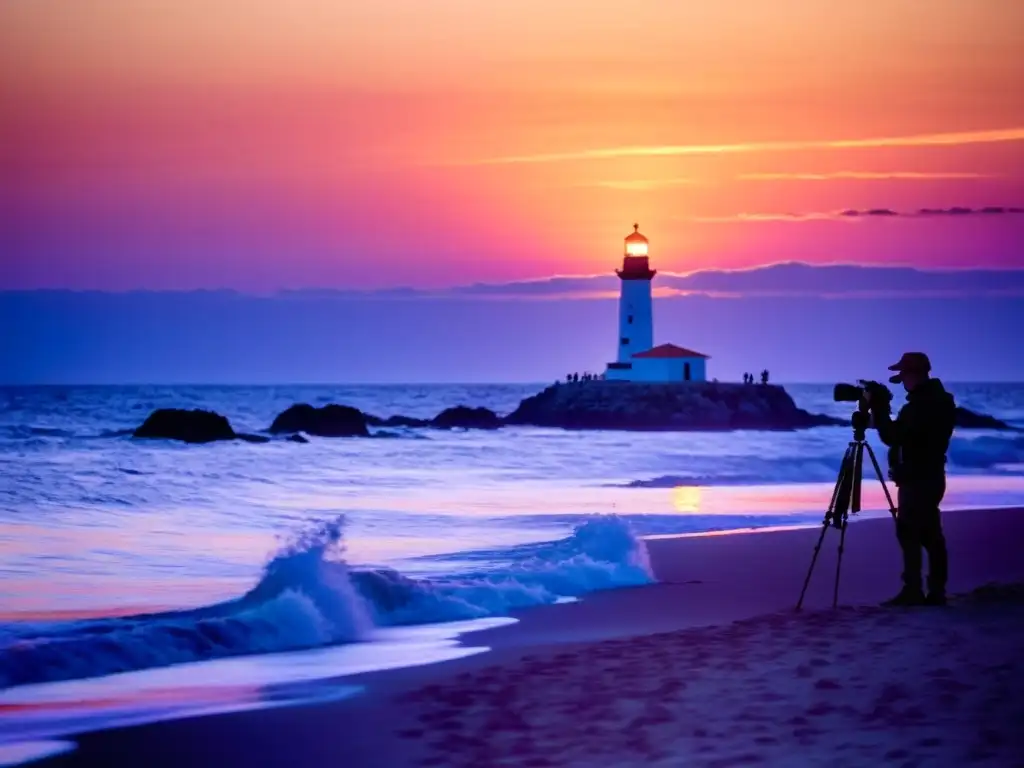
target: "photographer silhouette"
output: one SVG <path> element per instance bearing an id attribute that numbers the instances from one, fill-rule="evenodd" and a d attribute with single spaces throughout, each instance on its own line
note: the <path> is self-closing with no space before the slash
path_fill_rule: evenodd
<path id="1" fill-rule="evenodd" d="M 902 383 L 907 392 L 907 402 L 893 421 L 888 399 L 873 396 L 869 388 L 864 394 L 880 438 L 890 449 L 890 477 L 898 487 L 896 528 L 903 559 L 903 589 L 885 605 L 945 605 L 948 568 L 947 553 L 939 506 L 946 490 L 945 468 L 947 451 L 954 427 L 955 403 L 938 378 L 930 378 L 931 365 L 927 356 L 920 352 L 907 352 L 889 370 L 897 372 L 889 378 L 891 383 Z M 927 550 L 929 566 L 927 596 L 922 589 L 922 549 Z"/>

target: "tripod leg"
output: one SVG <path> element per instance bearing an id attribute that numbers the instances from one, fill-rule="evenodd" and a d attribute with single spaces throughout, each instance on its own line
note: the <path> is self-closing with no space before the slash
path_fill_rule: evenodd
<path id="1" fill-rule="evenodd" d="M 830 521 L 826 519 L 822 527 L 821 532 L 813 553 L 812 558 L 796 607 L 796 612 L 801 610 L 806 591 L 808 587 L 816 561 L 822 545 L 824 537 L 830 525 Z"/>
<path id="2" fill-rule="evenodd" d="M 853 474 L 852 481 L 852 489 L 849 510 L 857 514 L 861 509 L 861 497 L 863 454 L 863 450 L 866 443 L 857 440 L 851 447 L 852 456 L 850 462 L 850 470 Z M 838 546 L 837 561 L 834 585 L 833 602 L 833 609 L 837 607 L 842 561 L 845 545 L 845 538 L 848 522 L 848 508 L 839 509 L 840 519 L 840 537 Z"/>
<path id="3" fill-rule="evenodd" d="M 836 504 L 849 464 L 849 456 L 852 449 L 852 444 L 844 455 L 833 494 L 826 512 L 821 532 L 813 553 L 811 562 L 796 607 L 797 611 L 801 610 L 803 602 L 824 537 L 831 523 Z"/>
<path id="4" fill-rule="evenodd" d="M 861 495 L 863 464 L 863 450 L 865 443 L 859 442 L 856 444 L 853 471 L 853 478 L 850 510 L 852 514 L 861 512 Z"/>
<path id="5" fill-rule="evenodd" d="M 864 443 L 871 461 L 884 493 L 892 517 L 896 519 L 897 513 L 897 509 L 893 501 L 876 457 L 874 452 L 869 443 Z"/>
<path id="6" fill-rule="evenodd" d="M 840 538 L 838 548 L 838 554 L 834 587 L 833 602 L 832 608 L 835 609 L 837 605 L 840 579 L 841 567 L 844 549 L 846 529 L 847 529 L 847 520 L 845 518 L 841 521 Z"/>

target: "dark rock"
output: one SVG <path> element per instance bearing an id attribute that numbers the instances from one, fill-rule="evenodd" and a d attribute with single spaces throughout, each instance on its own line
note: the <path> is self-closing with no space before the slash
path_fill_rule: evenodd
<path id="1" fill-rule="evenodd" d="M 1019 431 L 1018 429 L 1007 423 L 988 415 L 976 413 L 962 407 L 957 407 L 955 417 L 955 427 L 961 429 L 983 429 Z"/>
<path id="2" fill-rule="evenodd" d="M 288 436 L 287 439 L 288 441 L 292 442 L 305 444 L 309 442 L 308 438 L 299 433 L 295 433 Z"/>
<path id="3" fill-rule="evenodd" d="M 258 435 L 241 433 L 237 433 L 235 437 L 245 442 L 260 444 L 270 442 L 270 438 L 263 435 Z"/>
<path id="4" fill-rule="evenodd" d="M 291 406 L 275 418 L 269 430 L 273 434 L 304 432 L 311 435 L 327 437 L 369 436 L 366 416 L 358 409 L 347 406 L 331 404 L 318 408 L 304 403 Z"/>
<path id="5" fill-rule="evenodd" d="M 434 427 L 447 429 L 456 428 L 479 429 L 499 429 L 503 424 L 501 418 L 491 410 L 483 407 L 469 407 L 460 405 L 443 410 L 429 424 Z"/>
<path id="6" fill-rule="evenodd" d="M 157 409 L 132 433 L 135 438 L 167 439 L 183 441 L 189 443 L 204 443 L 222 440 L 232 440 L 238 437 L 227 418 L 215 412 L 197 409 L 192 410 L 178 409 Z"/>
<path id="7" fill-rule="evenodd" d="M 798 408 L 788 393 L 777 385 L 750 385 L 710 382 L 640 383 L 613 381 L 592 381 L 576 386 L 552 386 L 525 400 L 505 420 L 506 424 L 588 429 L 660 430 L 669 431 L 755 429 L 760 430 L 777 430 L 848 424 L 845 420 L 810 413 Z"/>

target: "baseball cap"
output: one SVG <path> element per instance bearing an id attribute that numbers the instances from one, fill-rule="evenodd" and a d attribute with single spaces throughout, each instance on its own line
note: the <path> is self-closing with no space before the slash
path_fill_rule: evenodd
<path id="1" fill-rule="evenodd" d="M 895 375 L 890 377 L 889 381 L 892 383 L 899 383 L 902 379 L 902 375 L 907 372 L 912 372 L 926 374 L 930 372 L 931 368 L 931 364 L 927 355 L 922 352 L 905 352 L 898 362 L 890 366 L 889 370 L 899 372 Z"/>

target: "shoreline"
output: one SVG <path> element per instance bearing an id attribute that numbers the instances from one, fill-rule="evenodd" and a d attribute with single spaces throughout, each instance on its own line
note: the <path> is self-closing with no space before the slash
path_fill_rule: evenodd
<path id="1" fill-rule="evenodd" d="M 879 621 L 876 603 L 898 590 L 899 553 L 888 519 L 862 519 L 849 527 L 838 613 L 820 610 L 830 605 L 837 532 L 828 531 L 801 615 L 792 612 L 821 527 L 727 535 L 675 536 L 646 542 L 658 584 L 593 593 L 577 602 L 532 608 L 515 614 L 516 624 L 461 635 L 460 644 L 490 649 L 458 660 L 344 677 L 338 682 L 364 687 L 362 694 L 344 701 L 229 714 L 90 733 L 77 738 L 80 748 L 46 763 L 53 765 L 203 765 L 228 760 L 263 765 L 312 764 L 344 754 L 348 765 L 439 765 L 437 729 L 424 727 L 421 718 L 433 712 L 441 692 L 464 704 L 447 715 L 448 737 L 476 723 L 466 706 L 498 707 L 501 701 L 480 704 L 478 695 L 496 683 L 557 698 L 566 686 L 551 682 L 563 668 L 570 679 L 587 680 L 586 658 L 648 645 L 701 637 L 745 625 L 754 634 L 819 624 L 832 614 L 854 627 Z M 1024 508 L 955 511 L 943 515 L 951 558 L 950 593 L 962 593 L 990 583 L 1024 583 L 1024 559 L 1019 557 L 1017 543 L 1024 538 Z M 454 765 L 467 748 L 468 742 L 456 740 L 445 747 Z M 568 741 L 592 738 L 571 731 L 580 724 L 569 717 L 562 725 Z M 645 674 L 656 678 L 671 670 L 671 654 Z M 958 617 L 959 610 L 956 606 L 930 616 Z M 616 689 L 602 695 L 620 698 L 628 691 Z M 536 723 L 550 737 L 549 724 Z M 571 764 L 552 759 L 543 765 Z M 840 636 L 835 647 L 847 651 Z M 599 685 L 599 675 L 587 684 Z"/>

